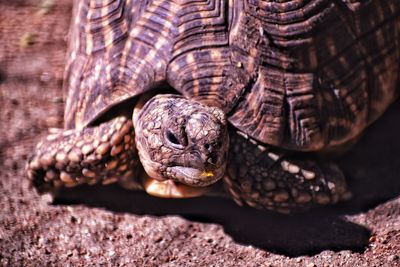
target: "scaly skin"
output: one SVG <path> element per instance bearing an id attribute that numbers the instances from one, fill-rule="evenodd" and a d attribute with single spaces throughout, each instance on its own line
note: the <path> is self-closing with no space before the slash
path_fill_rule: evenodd
<path id="1" fill-rule="evenodd" d="M 37 146 L 34 153 L 30 159 L 27 168 L 28 175 L 32 182 L 39 192 L 55 191 L 62 186 L 72 187 L 81 184 L 94 184 L 99 182 L 107 184 L 119 181 L 125 186 L 133 189 L 142 187 L 136 180 L 141 168 L 134 140 L 134 131 L 132 121 L 128 118 L 122 116 L 94 127 L 89 127 L 79 130 L 69 130 L 47 136 Z"/>
<path id="2" fill-rule="evenodd" d="M 326 161 L 322 162 L 305 155 L 295 157 L 284 152 L 265 145 L 250 138 L 242 133 L 237 133 L 235 129 L 230 130 L 230 154 L 228 166 L 228 174 L 224 180 L 227 190 L 238 205 L 247 205 L 255 208 L 272 210 L 284 213 L 304 210 L 314 206 L 320 205 L 333 204 L 350 197 L 350 193 L 346 189 L 346 183 L 345 178 L 340 170 L 334 163 Z"/>

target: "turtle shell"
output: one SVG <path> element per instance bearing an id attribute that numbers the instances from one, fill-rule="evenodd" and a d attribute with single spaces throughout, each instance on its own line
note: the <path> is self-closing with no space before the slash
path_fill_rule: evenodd
<path id="1" fill-rule="evenodd" d="M 400 2 L 396 0 L 379 1 L 317 0 L 276 0 L 272 1 L 254 0 L 237 1 L 219 0 L 136 1 L 106 0 L 93 1 L 81 0 L 75 6 L 70 37 L 70 48 L 65 77 L 65 91 L 66 97 L 65 128 L 83 127 L 112 107 L 126 100 L 152 89 L 158 82 L 167 82 L 186 97 L 224 109 L 232 125 L 261 142 L 289 149 L 304 151 L 318 150 L 328 147 L 342 144 L 353 138 L 378 117 L 396 97 L 398 93 L 400 66 Z"/>
<path id="2" fill-rule="evenodd" d="M 344 144 L 362 132 L 364 128 L 376 119 L 398 95 L 400 77 L 400 2 L 396 0 L 382 1 L 341 0 L 333 1 L 328 0 L 254 1 L 244 1 L 230 35 L 230 42 L 235 49 L 232 53 L 232 59 L 236 62 L 240 61 L 238 54 L 247 56 L 243 66 L 250 73 L 256 73 L 248 90 L 242 95 L 242 99 L 230 112 L 230 122 L 243 131 L 263 142 L 295 150 L 317 150 Z"/>

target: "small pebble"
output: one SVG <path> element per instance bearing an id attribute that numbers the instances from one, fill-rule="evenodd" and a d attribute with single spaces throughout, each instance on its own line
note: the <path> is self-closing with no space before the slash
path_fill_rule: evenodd
<path id="1" fill-rule="evenodd" d="M 315 173 L 310 171 L 303 170 L 301 171 L 305 179 L 310 180 L 314 179 L 315 177 Z"/>
<path id="2" fill-rule="evenodd" d="M 51 74 L 48 72 L 44 71 L 40 76 L 40 81 L 44 83 L 48 83 L 51 79 Z"/>
<path id="3" fill-rule="evenodd" d="M 294 174 L 299 172 L 300 170 L 300 169 L 297 165 L 291 164 L 289 164 L 288 169 L 289 172 Z"/>
<path id="4" fill-rule="evenodd" d="M 52 10 L 54 6 L 54 0 L 42 0 L 40 4 L 40 9 L 39 13 L 42 15 L 46 14 Z"/>
<path id="5" fill-rule="evenodd" d="M 22 48 L 26 48 L 34 44 L 36 40 L 35 41 L 36 37 L 37 36 L 31 33 L 24 33 L 20 39 L 20 47 Z"/>

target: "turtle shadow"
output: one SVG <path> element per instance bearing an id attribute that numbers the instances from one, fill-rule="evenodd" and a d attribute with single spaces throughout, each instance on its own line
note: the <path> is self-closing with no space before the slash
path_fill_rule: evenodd
<path id="1" fill-rule="evenodd" d="M 301 214 L 285 215 L 239 207 L 232 200 L 213 197 L 205 197 L 181 200 L 173 199 L 161 199 L 152 197 L 142 192 L 134 192 L 125 190 L 116 185 L 106 186 L 83 186 L 62 191 L 54 204 L 81 204 L 93 207 L 100 207 L 113 211 L 160 216 L 169 215 L 179 215 L 189 220 L 198 222 L 215 223 L 222 225 L 226 233 L 239 243 L 249 245 L 287 256 L 313 255 L 325 250 L 337 251 L 342 250 L 350 250 L 354 252 L 363 252 L 367 246 L 371 233 L 369 229 L 347 220 L 346 215 L 357 214 L 368 210 L 400 194 L 400 180 L 397 175 L 400 171 L 400 144 L 397 140 L 400 135 L 400 126 L 397 122 L 400 109 L 399 101 L 376 123 L 371 127 L 354 148 L 337 161 L 348 178 L 350 189 L 353 193 L 353 197 L 350 201 L 336 205 L 313 210 Z"/>
<path id="2" fill-rule="evenodd" d="M 314 210 L 306 213 L 289 215 L 285 215 L 238 206 L 231 200 L 214 197 L 205 197 L 181 200 L 175 199 L 161 199 L 152 197 L 143 192 L 134 192 L 123 189 L 116 185 L 106 186 L 84 186 L 66 190 L 57 198 L 54 204 L 71 205 L 78 204 L 93 207 L 100 207 L 115 212 L 124 212 L 141 215 L 151 215 L 155 216 L 178 215 L 194 222 L 213 223 L 221 225 L 224 229 L 225 233 L 232 237 L 236 242 L 246 245 L 251 245 L 272 252 L 289 256 L 312 255 L 328 249 L 333 251 L 346 250 L 357 252 L 363 251 L 367 244 L 371 233 L 364 227 L 348 221 L 341 216 L 340 208 L 336 207 L 329 209 Z"/>

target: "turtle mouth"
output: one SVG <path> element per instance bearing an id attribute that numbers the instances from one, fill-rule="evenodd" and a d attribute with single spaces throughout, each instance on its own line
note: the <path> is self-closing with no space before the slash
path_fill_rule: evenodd
<path id="1" fill-rule="evenodd" d="M 225 171 L 225 164 L 213 170 L 209 170 L 199 169 L 191 167 L 187 167 L 179 166 L 168 167 L 166 171 L 167 177 L 171 177 L 172 180 L 180 182 L 193 187 L 201 187 L 208 186 L 214 183 L 220 179 L 223 175 Z"/>
<path id="2" fill-rule="evenodd" d="M 208 187 L 210 187 L 224 176 L 226 168 L 226 161 L 224 160 L 222 164 L 213 169 L 184 166 L 180 165 L 168 166 L 163 167 L 161 163 L 152 160 L 147 153 L 144 153 L 139 149 L 140 160 L 144 168 L 144 172 L 142 176 L 142 181 L 143 187 L 148 194 L 159 197 L 170 198 L 182 198 L 199 196 L 209 191 Z"/>
<path id="3" fill-rule="evenodd" d="M 171 180 L 165 180 L 161 181 L 150 177 L 145 174 L 142 177 L 142 181 L 143 187 L 148 194 L 156 197 L 169 198 L 188 198 L 201 196 L 210 191 L 212 186 L 200 187 L 196 187 L 190 186 Z"/>
<path id="4" fill-rule="evenodd" d="M 153 196 L 167 198 L 188 198 L 201 196 L 210 191 L 213 185 L 222 177 L 225 172 L 225 165 L 213 171 L 206 171 L 190 167 L 177 166 L 167 167 L 167 179 L 153 178 L 143 173 L 142 180 L 143 187 L 148 194 Z"/>

